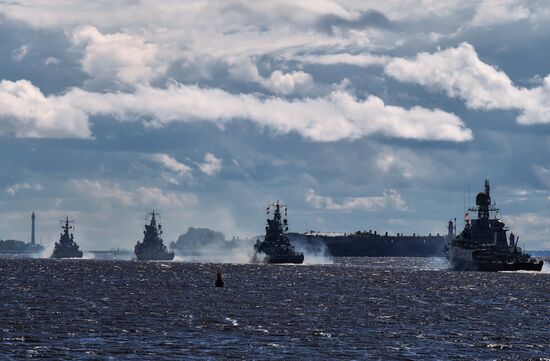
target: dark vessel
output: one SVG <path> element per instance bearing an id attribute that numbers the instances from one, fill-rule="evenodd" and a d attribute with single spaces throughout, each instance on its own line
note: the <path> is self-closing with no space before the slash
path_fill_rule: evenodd
<path id="1" fill-rule="evenodd" d="M 512 233 L 507 237 L 508 229 L 498 217 L 499 210 L 491 202 L 489 181 L 485 179 L 485 189 L 476 196 L 476 207 L 468 209 L 465 215 L 465 226 L 463 231 L 458 235 L 450 240 L 446 246 L 446 256 L 449 260 L 453 269 L 458 270 L 489 271 L 515 271 L 520 270 L 541 271 L 544 261 L 534 259 L 528 254 L 523 252 L 518 245 L 519 239 Z M 479 218 L 470 220 L 469 211 L 477 211 Z M 491 212 L 495 212 L 495 217 L 491 219 Z"/>
<path id="2" fill-rule="evenodd" d="M 69 221 L 67 216 L 66 219 L 61 221 L 61 225 L 63 232 L 61 233 L 59 242 L 55 242 L 55 247 L 51 258 L 82 258 L 83 252 L 79 250 L 79 246 L 74 242 L 74 236 L 72 232 L 69 231 L 74 230 L 74 226 L 69 224 L 74 223 L 74 221 Z"/>
<path id="3" fill-rule="evenodd" d="M 273 207 L 273 219 L 267 219 L 266 234 L 263 240 L 258 239 L 254 247 L 255 252 L 254 261 L 263 261 L 266 263 L 290 263 L 299 264 L 303 263 L 304 259 L 303 253 L 296 252 L 287 235 L 288 228 L 287 209 L 285 205 L 281 204 L 278 202 L 267 207 L 266 213 L 269 217 L 271 207 Z M 285 214 L 283 219 L 281 212 L 281 207 L 285 207 Z"/>
<path id="4" fill-rule="evenodd" d="M 147 214 L 151 217 L 149 225 L 145 224 L 144 237 L 143 242 L 138 241 L 135 247 L 135 254 L 138 260 L 173 260 L 174 256 L 174 252 L 168 252 L 166 246 L 164 245 L 161 237 L 162 233 L 162 227 L 160 223 L 157 225 L 155 216 L 159 214 L 154 212 Z"/>
<path id="5" fill-rule="evenodd" d="M 304 233 L 289 233 L 288 235 L 291 241 L 295 244 L 303 244 L 306 248 L 319 251 L 325 250 L 334 257 L 431 257 L 444 255 L 444 249 L 447 237 L 440 235 L 422 235 L 416 234 L 410 235 L 382 233 L 375 231 L 369 230 L 346 233 L 328 232 L 318 232 L 312 231 Z"/>

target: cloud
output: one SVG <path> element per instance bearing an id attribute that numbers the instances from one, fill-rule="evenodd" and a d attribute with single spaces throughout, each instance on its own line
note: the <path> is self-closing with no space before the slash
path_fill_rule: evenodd
<path id="1" fill-rule="evenodd" d="M 180 192 L 181 193 L 170 192 L 164 193 L 160 188 L 154 187 L 139 187 L 136 191 L 136 197 L 139 203 L 144 206 L 149 206 L 168 208 L 178 208 L 191 205 L 194 205 L 198 203 L 198 198 L 194 193 Z"/>
<path id="2" fill-rule="evenodd" d="M 531 168 L 535 176 L 539 181 L 546 189 L 550 189 L 550 167 L 546 167 L 539 164 L 532 164 Z"/>
<path id="3" fill-rule="evenodd" d="M 204 162 L 200 164 L 199 165 L 200 170 L 205 174 L 209 176 L 213 176 L 221 171 L 223 161 L 215 156 L 215 155 L 211 153 L 207 153 L 204 158 Z"/>
<path id="4" fill-rule="evenodd" d="M 40 138 L 91 138 L 91 131 L 87 113 L 83 110 L 75 107 L 63 96 L 46 96 L 28 80 L 19 80 L 14 82 L 3 79 L 0 83 L 0 135 L 13 135 L 17 137 Z"/>
<path id="5" fill-rule="evenodd" d="M 376 159 L 376 165 L 382 172 L 387 173 L 391 173 L 396 174 L 402 176 L 406 178 L 411 178 L 417 174 L 418 164 L 419 159 L 414 159 L 417 161 L 415 165 L 410 161 L 411 155 L 406 152 L 396 152 L 389 149 L 385 149 L 380 153 Z"/>
<path id="6" fill-rule="evenodd" d="M 276 69 L 271 75 L 268 80 L 264 81 L 264 86 L 269 89 L 278 94 L 288 95 L 294 93 L 308 94 L 314 87 L 314 81 L 311 75 L 302 71 L 293 71 L 288 73 L 284 73 Z"/>
<path id="7" fill-rule="evenodd" d="M 183 192 L 169 192 L 165 193 L 159 188 L 142 186 L 129 190 L 127 186 L 123 188 L 120 184 L 113 182 L 83 179 L 71 180 L 71 184 L 73 188 L 87 198 L 103 201 L 114 201 L 125 206 L 154 207 L 173 208 L 178 208 L 184 206 L 197 204 L 198 200 L 197 196 L 191 193 Z"/>
<path id="8" fill-rule="evenodd" d="M 350 19 L 335 15 L 326 15 L 321 17 L 318 21 L 318 27 L 324 31 L 330 33 L 334 33 L 338 29 L 364 29 L 369 27 L 387 29 L 392 29 L 395 27 L 384 14 L 380 12 L 372 10 L 368 10 L 368 11 L 361 13 L 358 17 Z"/>
<path id="9" fill-rule="evenodd" d="M 306 63 L 326 65 L 344 64 L 349 65 L 353 65 L 362 67 L 366 67 L 378 65 L 386 65 L 391 59 L 391 57 L 380 55 L 375 55 L 368 53 L 353 54 L 345 53 L 338 53 L 334 54 L 322 54 L 314 55 L 296 56 L 296 60 L 298 60 Z"/>
<path id="10" fill-rule="evenodd" d="M 550 234 L 550 218 L 547 212 L 536 213 L 528 212 L 503 216 L 503 220 L 515 235 L 520 237 L 519 243 L 522 248 L 525 243 L 526 250 L 539 249 L 549 249 L 550 243 L 548 240 L 548 234 Z"/>
<path id="11" fill-rule="evenodd" d="M 16 49 L 14 49 L 11 53 L 11 59 L 15 62 L 19 62 L 25 58 L 28 53 L 29 49 L 29 45 L 24 45 Z"/>
<path id="12" fill-rule="evenodd" d="M 82 47 L 84 52 L 81 64 L 84 71 L 94 78 L 94 82 L 101 85 L 110 84 L 114 81 L 132 85 L 138 83 L 146 84 L 156 77 L 163 74 L 167 67 L 160 55 L 158 44 L 149 43 L 141 37 L 124 33 L 103 34 L 96 28 L 92 26 L 86 26 L 77 29 L 72 34 L 72 41 L 78 47 Z"/>
<path id="13" fill-rule="evenodd" d="M 14 134 L 19 137 L 90 138 L 91 134 L 88 117 L 95 115 L 112 116 L 122 121 L 151 119 L 149 125 L 158 126 L 173 122 L 205 120 L 221 125 L 228 121 L 246 119 L 281 134 L 296 132 L 305 138 L 315 141 L 351 140 L 375 134 L 382 134 L 389 137 L 423 140 L 467 141 L 472 139 L 472 133 L 457 116 L 438 109 L 432 110 L 416 106 L 409 109 L 387 105 L 378 97 L 370 96 L 363 101 L 344 91 L 336 91 L 325 97 L 290 100 L 274 97 L 263 98 L 253 94 L 232 94 L 219 89 L 203 88 L 192 85 L 171 84 L 166 88 L 157 88 L 137 85 L 134 93 L 97 93 L 75 88 L 63 95 L 45 97 L 40 90 L 26 80 L 14 82 L 3 80 L 0 84 L 0 134 Z"/>
<path id="14" fill-rule="evenodd" d="M 27 189 L 32 190 L 38 191 L 43 189 L 43 187 L 38 183 L 31 184 L 26 182 L 24 183 L 17 183 L 10 186 L 6 187 L 6 191 L 9 195 L 14 196 L 21 190 Z"/>
<path id="15" fill-rule="evenodd" d="M 420 53 L 413 59 L 396 58 L 389 62 L 385 68 L 385 73 L 401 81 L 418 84 L 428 88 L 445 92 L 447 96 L 463 100 L 469 108 L 486 110 L 501 109 L 516 109 L 522 111 L 517 120 L 522 124 L 550 123 L 550 75 L 545 78 L 542 86 L 529 89 L 515 86 L 505 73 L 481 61 L 478 56 L 473 46 L 467 43 L 463 43 L 459 46 L 434 53 Z"/>
<path id="16" fill-rule="evenodd" d="M 472 139 L 472 133 L 457 116 L 438 109 L 432 110 L 416 106 L 410 109 L 386 105 L 379 97 L 371 96 L 362 101 L 343 91 L 336 91 L 326 97 L 308 98 L 301 100 L 288 100 L 275 97 L 262 98 L 251 94 L 231 94 L 219 89 L 203 88 L 196 86 L 172 84 L 164 89 L 141 86 L 133 93 L 93 93 L 75 89 L 65 95 L 64 99 L 70 106 L 83 110 L 92 115 L 107 115 L 114 116 L 121 120 L 128 120 L 148 118 L 153 119 L 151 125 L 160 126 L 172 122 L 205 120 L 221 125 L 230 120 L 246 119 L 281 134 L 296 132 L 305 138 L 314 141 L 334 141 L 347 139 L 351 140 L 374 134 L 382 134 L 389 137 L 423 140 L 467 141 Z"/>
<path id="17" fill-rule="evenodd" d="M 60 62 L 58 58 L 49 56 L 51 57 L 48 57 L 43 60 L 43 64 L 47 66 L 54 65 L 58 65 Z"/>
<path id="18" fill-rule="evenodd" d="M 302 71 L 293 71 L 286 73 L 279 70 L 274 70 L 268 78 L 262 77 L 259 73 L 256 65 L 249 58 L 231 58 L 227 61 L 229 66 L 228 70 L 232 77 L 239 81 L 245 81 L 257 83 L 276 94 L 284 95 L 299 94 L 305 95 L 309 93 L 314 89 L 315 85 L 313 77 L 309 74 Z"/>
<path id="19" fill-rule="evenodd" d="M 514 22 L 530 18 L 532 15 L 530 9 L 523 3 L 513 0 L 490 0 L 481 2 L 477 8 L 474 16 L 470 23 L 472 26 L 489 26 L 497 24 L 502 24 Z"/>
<path id="20" fill-rule="evenodd" d="M 149 156 L 150 159 L 162 165 L 167 169 L 179 175 L 179 176 L 183 176 L 190 175 L 192 171 L 190 167 L 184 164 L 179 162 L 174 158 L 166 154 L 160 153 Z"/>
<path id="21" fill-rule="evenodd" d="M 360 197 L 350 197 L 346 198 L 341 202 L 337 202 L 328 196 L 320 196 L 315 194 L 314 190 L 310 189 L 306 197 L 306 201 L 314 207 L 320 209 L 343 211 L 362 209 L 372 211 L 385 208 L 392 208 L 401 211 L 403 211 L 407 209 L 405 202 L 397 191 L 392 189 L 388 191 L 384 192 L 382 196 Z"/>
<path id="22" fill-rule="evenodd" d="M 79 179 L 77 180 L 72 180 L 71 183 L 72 187 L 78 192 L 82 193 L 87 197 L 94 199 L 105 200 L 114 200 L 126 206 L 134 204 L 134 195 L 130 192 L 123 189 L 119 184 L 105 181 L 96 181 L 85 179 Z"/>

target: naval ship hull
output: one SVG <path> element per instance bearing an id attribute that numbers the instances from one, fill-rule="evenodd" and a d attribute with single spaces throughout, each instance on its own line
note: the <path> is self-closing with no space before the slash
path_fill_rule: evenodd
<path id="1" fill-rule="evenodd" d="M 331 256 L 336 257 L 440 257 L 444 256 L 444 250 L 446 239 L 444 236 L 435 235 L 423 236 L 403 236 L 372 234 L 323 235 L 315 235 L 299 233 L 289 233 L 288 236 L 293 244 L 302 244 L 305 248 L 318 249 L 326 248 Z"/>
<path id="2" fill-rule="evenodd" d="M 523 261 L 516 261 L 512 262 L 493 260 L 495 261 L 479 260 L 475 259 L 476 257 L 475 252 L 479 250 L 472 250 L 456 247 L 450 247 L 447 253 L 447 257 L 453 270 L 460 271 L 483 271 L 487 272 L 508 271 L 518 271 L 522 270 L 531 271 L 541 271 L 544 262 L 542 260 L 521 262 Z"/>
<path id="3" fill-rule="evenodd" d="M 60 248 L 56 247 L 51 257 L 52 259 L 73 258 L 82 258 L 83 256 L 83 252 L 79 250 L 70 249 L 64 248 Z"/>
<path id="4" fill-rule="evenodd" d="M 267 255 L 265 258 L 265 262 L 269 264 L 302 264 L 304 260 L 304 255 L 302 254 L 297 254 L 295 255 Z"/>
<path id="5" fill-rule="evenodd" d="M 136 252 L 136 256 L 138 260 L 143 261 L 152 261 L 156 260 L 169 261 L 173 260 L 174 256 L 174 253 L 156 252 L 147 251 L 143 252 Z"/>

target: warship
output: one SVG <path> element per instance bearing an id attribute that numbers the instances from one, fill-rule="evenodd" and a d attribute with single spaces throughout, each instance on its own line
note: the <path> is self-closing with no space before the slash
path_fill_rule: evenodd
<path id="1" fill-rule="evenodd" d="M 489 180 L 485 180 L 485 190 L 476 195 L 476 207 L 468 208 L 465 214 L 465 223 L 464 230 L 454 238 L 450 239 L 445 248 L 446 256 L 454 270 L 491 271 L 515 271 L 520 270 L 541 271 L 543 264 L 543 260 L 536 260 L 526 253 L 518 246 L 519 238 L 512 233 L 507 238 L 508 227 L 498 218 L 499 210 L 491 201 Z M 478 219 L 470 219 L 470 212 L 477 212 Z M 494 212 L 494 218 L 491 218 L 491 212 Z"/>
<path id="2" fill-rule="evenodd" d="M 153 212 L 148 214 L 150 217 L 150 224 L 145 226 L 143 242 L 137 242 L 134 251 L 138 260 L 173 260 L 174 256 L 174 252 L 168 252 L 166 247 L 163 243 L 161 236 L 163 232 L 160 222 L 157 226 L 156 217 L 160 214 Z"/>
<path id="3" fill-rule="evenodd" d="M 51 258 L 82 258 L 83 252 L 79 250 L 79 246 L 74 242 L 74 234 L 70 231 L 74 231 L 74 225 L 70 224 L 75 222 L 72 220 L 70 221 L 67 216 L 66 219 L 61 221 L 61 227 L 63 231 L 60 235 L 60 241 L 55 243 L 55 247 Z"/>
<path id="4" fill-rule="evenodd" d="M 277 202 L 268 206 L 266 210 L 267 219 L 266 234 L 263 240 L 258 239 L 254 247 L 255 254 L 254 261 L 258 262 L 263 260 L 266 263 L 290 263 L 299 264 L 303 263 L 304 259 L 303 253 L 296 252 L 289 239 L 288 234 L 288 222 L 287 217 L 288 211 L 287 207 Z M 270 209 L 273 209 L 273 218 L 269 219 Z M 281 214 L 281 210 L 284 206 L 284 219 Z"/>
<path id="5" fill-rule="evenodd" d="M 431 234 L 423 235 L 414 233 L 409 235 L 401 234 L 403 233 L 391 234 L 389 232 L 381 233 L 374 230 L 362 230 L 354 232 L 321 232 L 312 230 L 304 233 L 289 233 L 288 236 L 293 244 L 302 244 L 306 248 L 322 252 L 324 249 L 333 257 L 433 257 L 444 256 L 444 248 L 449 235 Z"/>

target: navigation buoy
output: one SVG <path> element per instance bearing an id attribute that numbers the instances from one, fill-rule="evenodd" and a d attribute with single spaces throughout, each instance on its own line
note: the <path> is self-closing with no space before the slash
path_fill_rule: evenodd
<path id="1" fill-rule="evenodd" d="M 222 274 L 220 270 L 217 271 L 217 276 L 215 284 L 216 287 L 223 287 L 224 285 L 224 283 L 222 279 Z"/>

